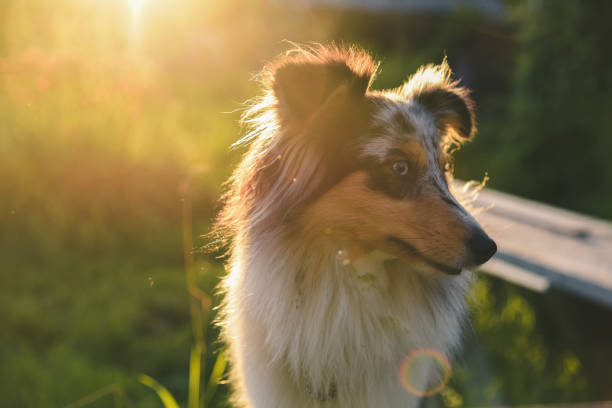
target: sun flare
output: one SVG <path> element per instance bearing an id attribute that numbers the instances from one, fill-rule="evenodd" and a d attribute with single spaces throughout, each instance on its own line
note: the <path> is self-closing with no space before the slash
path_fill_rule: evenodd
<path id="1" fill-rule="evenodd" d="M 147 0 L 127 0 L 130 10 L 130 12 L 133 18 L 138 18 L 140 15 L 142 11 L 144 4 Z"/>

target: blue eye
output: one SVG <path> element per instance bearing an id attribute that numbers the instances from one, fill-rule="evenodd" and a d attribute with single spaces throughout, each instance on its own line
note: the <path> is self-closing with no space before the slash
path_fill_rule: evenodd
<path id="1" fill-rule="evenodd" d="M 405 176 L 408 172 L 409 170 L 409 166 L 407 162 L 405 161 L 398 161 L 394 163 L 393 164 L 393 171 L 397 174 L 401 176 Z"/>

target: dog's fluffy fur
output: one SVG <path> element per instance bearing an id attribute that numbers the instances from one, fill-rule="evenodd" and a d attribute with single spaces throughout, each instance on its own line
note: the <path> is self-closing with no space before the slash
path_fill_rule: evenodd
<path id="1" fill-rule="evenodd" d="M 473 104 L 466 90 L 450 79 L 448 64 L 423 67 L 399 88 L 382 92 L 369 90 L 378 65 L 360 49 L 317 45 L 292 50 L 266 67 L 261 76 L 266 94 L 245 113 L 244 120 L 251 130 L 241 141 L 250 147 L 233 175 L 216 228 L 229 241 L 231 255 L 224 284 L 225 296 L 220 319 L 231 356 L 231 378 L 237 405 L 261 408 L 300 407 L 405 407 L 418 405 L 418 398 L 402 389 L 397 372 L 404 356 L 419 348 L 434 348 L 448 355 L 457 346 L 465 311 L 464 295 L 471 281 L 470 272 L 461 270 L 483 262 L 495 252 L 494 244 L 448 190 L 448 146 L 471 137 L 475 129 Z M 422 390 L 439 375 L 432 366 L 422 365 L 412 374 L 411 383 Z"/>

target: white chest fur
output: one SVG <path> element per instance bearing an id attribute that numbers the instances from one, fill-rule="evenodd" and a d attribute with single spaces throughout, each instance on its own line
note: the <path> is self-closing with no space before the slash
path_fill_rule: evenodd
<path id="1" fill-rule="evenodd" d="M 269 240 L 265 245 L 253 246 L 243 253 L 235 253 L 233 266 L 226 281 L 227 297 L 225 309 L 226 335 L 235 363 L 234 378 L 242 385 L 245 403 L 255 406 L 337 406 L 341 407 L 406 406 L 412 397 L 399 386 L 398 369 L 404 357 L 416 349 L 433 348 L 447 354 L 457 345 L 465 308 L 464 295 L 471 279 L 468 271 L 457 277 L 425 277 L 413 271 L 398 261 L 385 260 L 385 256 L 379 253 L 355 260 L 334 251 L 314 253 L 298 248 L 289 251 L 286 244 L 271 245 Z M 414 382 L 424 387 L 431 373 L 428 366 L 422 368 Z M 248 378 L 250 373 L 259 377 L 269 375 L 283 377 L 264 381 Z M 313 395 L 334 397 L 325 402 L 318 401 Z"/>

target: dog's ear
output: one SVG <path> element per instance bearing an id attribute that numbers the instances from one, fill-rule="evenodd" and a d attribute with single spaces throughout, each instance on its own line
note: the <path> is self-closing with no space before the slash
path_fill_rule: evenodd
<path id="1" fill-rule="evenodd" d="M 476 131 L 475 114 L 475 105 L 470 96 L 470 91 L 451 79 L 451 71 L 445 59 L 440 65 L 435 66 L 431 65 L 420 68 L 400 89 L 402 95 L 417 102 L 433 115 L 439 134 L 443 137 L 449 137 L 455 141 L 460 142 L 470 139 Z"/>
<path id="2" fill-rule="evenodd" d="M 432 113 L 435 119 L 437 128 L 441 135 L 446 135 L 451 134 L 454 138 L 463 139 L 470 139 L 475 132 L 475 117 L 474 104 L 465 88 L 455 86 L 449 88 L 443 87 L 426 90 L 416 95 L 414 99 Z"/>
<path id="3" fill-rule="evenodd" d="M 354 49 L 343 49 L 335 47 L 316 46 L 305 50 L 299 49 L 282 58 L 273 65 L 271 72 L 272 81 L 271 87 L 278 102 L 277 106 L 281 120 L 291 120 L 300 123 L 306 123 L 312 120 L 322 109 L 338 111 L 344 105 L 354 102 L 366 94 L 376 70 L 376 65 L 365 52 Z"/>

